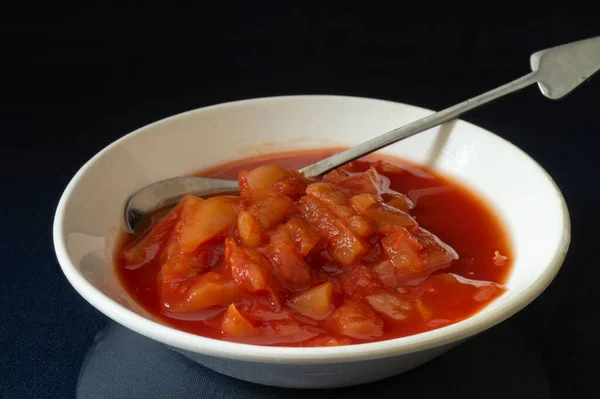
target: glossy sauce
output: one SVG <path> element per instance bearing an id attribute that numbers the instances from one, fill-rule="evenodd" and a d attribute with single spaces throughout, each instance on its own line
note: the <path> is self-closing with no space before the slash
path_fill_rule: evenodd
<path id="1" fill-rule="evenodd" d="M 434 234 L 443 242 L 453 248 L 458 256 L 448 267 L 435 271 L 426 279 L 390 289 L 378 281 L 376 293 L 385 293 L 382 298 L 365 300 L 371 292 L 368 287 L 363 290 L 361 269 L 354 264 L 349 268 L 327 268 L 331 262 L 317 255 L 306 256 L 311 268 L 313 288 L 324 282 L 331 282 L 334 290 L 332 305 L 336 309 L 347 302 L 353 304 L 358 295 L 358 302 L 372 314 L 371 305 L 377 308 L 376 324 L 383 321 L 382 333 L 361 335 L 340 333 L 340 326 L 348 325 L 348 319 L 329 313 L 326 319 L 298 317 L 303 327 L 288 340 L 275 338 L 265 333 L 257 337 L 229 337 L 221 331 L 226 306 L 214 307 L 197 312 L 169 312 L 161 302 L 159 279 L 161 267 L 158 254 L 141 264 L 128 264 L 123 255 L 125 250 L 135 244 L 133 237 L 123 234 L 122 245 L 117 253 L 116 266 L 121 282 L 132 297 L 161 322 L 181 330 L 208 337 L 265 345 L 300 346 L 341 345 L 377 341 L 405 336 L 445 326 L 467 318 L 480 310 L 505 291 L 503 285 L 509 276 L 513 258 L 509 240 L 498 218 L 486 203 L 459 184 L 443 177 L 428 168 L 394 158 L 379 155 L 352 162 L 351 172 L 362 172 L 374 164 L 377 171 L 389 179 L 389 188 L 404 194 L 414 203 L 414 208 L 407 212 L 417 221 L 420 227 Z M 276 164 L 286 169 L 299 169 L 340 149 L 332 149 L 325 151 L 302 151 L 252 158 L 221 166 L 197 174 L 201 176 L 237 180 L 239 171 L 267 164 Z M 288 314 L 274 312 L 262 305 L 261 301 L 241 300 L 236 307 L 252 324 L 257 325 L 266 312 L 274 319 L 281 318 L 285 323 Z M 411 310 L 402 316 L 402 322 L 391 320 L 380 312 L 386 291 L 410 301 Z M 217 271 L 224 267 L 218 259 L 224 256 L 223 240 L 217 240 L 207 247 L 204 261 L 212 263 Z M 286 291 L 281 299 L 289 306 L 291 294 Z M 164 217 L 164 213 L 156 217 L 157 221 Z M 350 284 L 353 288 L 343 291 Z"/>

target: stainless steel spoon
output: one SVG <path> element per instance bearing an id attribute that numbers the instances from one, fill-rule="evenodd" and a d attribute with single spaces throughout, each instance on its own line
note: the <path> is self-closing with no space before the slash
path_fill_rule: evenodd
<path id="1" fill-rule="evenodd" d="M 309 178 L 321 175 L 338 167 L 382 148 L 451 120 L 470 110 L 536 83 L 545 97 L 552 99 L 560 99 L 577 87 L 600 69 L 600 36 L 595 37 L 539 51 L 530 56 L 531 72 L 509 83 L 396 129 L 300 169 L 303 174 Z M 158 210 L 175 203 L 185 195 L 190 194 L 205 196 L 234 192 L 240 190 L 237 181 L 223 180 L 189 176 L 178 176 L 153 183 L 135 192 L 127 202 L 124 215 L 126 229 L 130 232 L 135 232 L 139 222 Z"/>

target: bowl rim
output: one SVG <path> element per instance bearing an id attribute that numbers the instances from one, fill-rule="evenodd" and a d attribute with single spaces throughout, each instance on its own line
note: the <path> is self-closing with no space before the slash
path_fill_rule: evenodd
<path id="1" fill-rule="evenodd" d="M 559 187 L 545 169 L 533 158 L 511 142 L 481 127 L 460 119 L 461 124 L 471 125 L 479 134 L 494 136 L 530 162 L 541 171 L 555 191 L 560 203 L 563 221 L 563 229 L 560 245 L 556 248 L 551 260 L 533 282 L 512 298 L 502 303 L 482 316 L 480 312 L 462 321 L 437 329 L 409 336 L 374 342 L 332 347 L 272 347 L 224 341 L 184 332 L 149 319 L 126 308 L 107 296 L 91 284 L 79 271 L 70 259 L 64 233 L 64 222 L 67 202 L 74 189 L 89 167 L 107 152 L 135 135 L 139 135 L 157 126 L 193 113 L 209 112 L 217 108 L 238 107 L 253 103 L 268 102 L 277 102 L 282 100 L 339 99 L 379 102 L 403 107 L 412 112 L 429 114 L 435 111 L 405 103 L 374 98 L 342 95 L 318 94 L 261 97 L 225 102 L 193 109 L 169 116 L 138 128 L 107 145 L 86 162 L 73 176 L 61 196 L 56 209 L 53 224 L 53 240 L 56 257 L 65 276 L 74 289 L 95 308 L 114 321 L 140 334 L 176 349 L 211 356 L 253 362 L 288 364 L 319 364 L 366 360 L 403 355 L 458 342 L 484 331 L 502 322 L 515 314 L 531 303 L 547 288 L 557 275 L 566 257 L 571 241 L 571 223 L 568 207 Z"/>

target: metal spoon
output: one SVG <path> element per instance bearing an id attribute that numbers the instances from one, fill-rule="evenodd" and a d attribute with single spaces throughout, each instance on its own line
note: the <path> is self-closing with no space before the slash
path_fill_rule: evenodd
<path id="1" fill-rule="evenodd" d="M 585 81 L 600 69 L 600 36 L 595 37 L 539 51 L 531 55 L 530 60 L 532 72 L 502 86 L 391 131 L 303 168 L 299 170 L 308 178 L 319 176 L 338 167 L 382 148 L 451 120 L 470 110 L 536 83 L 545 97 L 552 99 L 560 99 Z M 184 195 L 191 194 L 206 196 L 239 191 L 238 181 L 223 180 L 189 176 L 179 176 L 156 182 L 137 191 L 128 200 L 124 214 L 126 230 L 134 232 L 140 221 L 160 209 L 175 203 Z"/>

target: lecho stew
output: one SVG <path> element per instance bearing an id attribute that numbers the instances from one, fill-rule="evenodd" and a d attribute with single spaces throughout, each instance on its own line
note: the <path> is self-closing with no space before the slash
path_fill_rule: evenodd
<path id="1" fill-rule="evenodd" d="M 296 169 L 328 155 L 333 151 L 291 153 L 249 159 L 198 174 L 209 177 L 239 179 L 241 193 L 203 199 L 189 194 L 174 207 L 154 217 L 146 234 L 138 238 L 124 234 L 117 256 L 117 269 L 122 283 L 133 298 L 162 322 L 175 328 L 207 337 L 250 344 L 306 347 L 356 344 L 398 338 L 446 326 L 472 316 L 506 291 L 504 284 L 510 271 L 512 259 L 509 241 L 499 220 L 487 204 L 459 184 L 443 177 L 431 169 L 391 157 L 370 156 L 333 171 L 318 179 L 307 180 Z"/>

